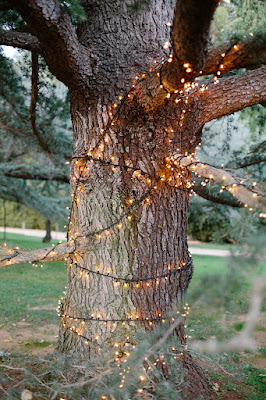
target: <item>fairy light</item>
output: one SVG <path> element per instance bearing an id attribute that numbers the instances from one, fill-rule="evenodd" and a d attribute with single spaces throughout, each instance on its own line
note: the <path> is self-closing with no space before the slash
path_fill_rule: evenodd
<path id="1" fill-rule="evenodd" d="M 168 41 L 166 41 L 163 46 L 164 49 L 168 49 L 170 45 L 170 42 Z"/>
<path id="2" fill-rule="evenodd" d="M 191 259 L 186 263 L 181 263 L 183 262 L 176 263 L 176 267 L 174 268 L 173 269 L 172 265 L 168 265 L 167 270 L 168 268 L 168 272 L 156 275 L 157 276 L 153 276 L 142 278 L 143 277 L 133 278 L 127 278 L 115 276 L 111 275 L 110 272 L 100 272 L 100 270 L 98 266 L 96 270 L 93 270 L 83 267 L 78 264 L 75 264 L 75 266 L 85 272 L 87 275 L 92 274 L 109 278 L 113 280 L 114 280 L 114 285 L 119 287 L 120 283 L 120 282 L 124 282 L 128 284 L 138 285 L 137 288 L 140 283 L 148 283 L 155 282 L 155 283 L 159 281 L 159 279 L 164 279 L 170 277 L 170 276 L 180 272 L 181 269 L 187 268 L 191 265 L 192 261 Z"/>

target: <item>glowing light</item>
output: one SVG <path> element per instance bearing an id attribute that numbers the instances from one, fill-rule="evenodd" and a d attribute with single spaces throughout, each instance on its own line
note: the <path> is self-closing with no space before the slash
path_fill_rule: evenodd
<path id="1" fill-rule="evenodd" d="M 168 49 L 170 45 L 170 42 L 168 41 L 166 41 L 163 46 L 164 49 Z"/>

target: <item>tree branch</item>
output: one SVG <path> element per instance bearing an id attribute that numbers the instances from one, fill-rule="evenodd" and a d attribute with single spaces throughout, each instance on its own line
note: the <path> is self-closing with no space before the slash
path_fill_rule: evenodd
<path id="1" fill-rule="evenodd" d="M 257 165 L 261 163 L 265 163 L 266 161 L 266 157 L 260 156 L 259 156 L 256 158 L 252 157 L 247 157 L 243 160 L 237 163 L 235 167 L 233 168 L 236 169 L 245 168 L 253 165 Z"/>
<path id="2" fill-rule="evenodd" d="M 265 82 L 266 74 L 266 66 L 249 72 L 242 75 L 219 80 L 218 85 L 210 84 L 208 89 L 201 93 L 199 91 L 198 95 L 201 101 L 201 112 L 199 120 L 201 126 L 214 119 L 231 114 L 246 107 L 261 103 L 262 101 L 266 100 L 266 86 Z"/>
<path id="3" fill-rule="evenodd" d="M 17 165 L 1 164 L 1 168 L 4 175 L 10 177 L 22 179 L 41 180 L 49 180 L 62 182 L 69 183 L 69 178 L 68 174 L 64 171 L 57 170 L 53 169 L 53 170 L 50 169 L 44 170 L 42 166 L 41 169 L 39 165 L 29 166 L 23 165 L 25 164 Z"/>
<path id="4" fill-rule="evenodd" d="M 224 196 L 219 193 L 219 194 L 215 193 L 209 189 L 206 188 L 206 186 L 202 186 L 201 184 L 197 183 L 193 186 L 193 191 L 201 197 L 205 199 L 214 203 L 220 204 L 227 205 L 231 207 L 238 208 L 244 207 L 244 204 L 234 198 L 230 198 L 226 196 Z"/>
<path id="5" fill-rule="evenodd" d="M 239 182 L 239 179 L 227 171 L 222 169 L 217 168 L 194 160 L 189 156 L 184 156 L 181 154 L 177 154 L 172 157 L 176 165 L 185 167 L 192 172 L 196 173 L 198 175 L 209 179 L 213 181 L 228 191 L 242 203 L 243 203 L 246 208 L 248 206 L 262 209 L 264 212 L 266 209 L 266 198 L 265 194 L 250 189 Z"/>
<path id="6" fill-rule="evenodd" d="M 37 249 L 31 250 L 9 249 L 0 249 L 0 266 L 20 264 L 20 263 L 41 262 L 48 262 L 63 261 L 66 256 L 70 253 L 76 250 L 76 245 L 75 247 L 74 241 L 70 242 L 64 243 L 48 248 Z"/>
<path id="7" fill-rule="evenodd" d="M 0 45 L 12 46 L 15 47 L 23 49 L 40 53 L 42 52 L 39 41 L 36 37 L 25 33 L 21 33 L 13 31 L 8 30 L 8 31 L 0 28 Z"/>
<path id="8" fill-rule="evenodd" d="M 191 81 L 197 76 L 204 65 L 207 51 L 210 24 L 215 10 L 219 2 L 216 0 L 189 0 L 183 1 L 177 0 L 172 31 L 172 43 L 173 57 L 163 65 L 158 76 L 158 71 L 151 74 L 149 78 L 145 80 L 139 89 L 137 95 L 139 103 L 148 111 L 158 106 L 163 102 L 167 95 L 167 91 L 170 92 L 181 89 L 184 85 L 180 82 L 183 78 L 187 81 Z"/>
<path id="9" fill-rule="evenodd" d="M 217 48 L 210 49 L 206 62 L 202 71 L 202 75 L 208 75 L 216 73 L 218 67 L 222 64 L 223 68 L 218 68 L 223 72 L 228 72 L 234 70 L 243 68 L 248 69 L 254 69 L 260 67 L 266 63 L 266 41 L 257 39 L 259 38 L 253 38 L 255 39 L 240 43 L 236 43 L 234 46 L 229 43 L 225 43 Z"/>
<path id="10" fill-rule="evenodd" d="M 55 76 L 69 87 L 78 90 L 83 90 L 87 94 L 89 87 L 89 80 L 92 74 L 89 54 L 86 48 L 79 43 L 75 30 L 67 13 L 61 7 L 58 1 L 54 0 L 15 0 L 15 6 L 16 10 L 22 17 L 39 40 L 43 53 L 45 59 L 50 70 Z"/>
<path id="11" fill-rule="evenodd" d="M 36 109 L 38 98 L 38 79 L 39 69 L 38 54 L 34 52 L 32 52 L 31 57 L 32 64 L 31 85 L 31 90 L 32 88 L 31 95 L 30 109 L 29 111 L 30 121 L 33 134 L 35 135 L 41 148 L 45 151 L 48 151 L 48 147 L 46 142 L 43 139 L 36 125 Z"/>
<path id="12" fill-rule="evenodd" d="M 186 81 L 189 80 L 203 68 L 207 54 L 207 49 L 209 37 L 209 31 L 211 22 L 216 8 L 218 4 L 218 0 L 191 0 L 181 1 L 177 0 L 176 7 L 173 23 L 172 32 L 172 36 L 174 59 L 175 60 L 166 71 L 162 70 L 162 79 L 165 86 L 170 88 L 177 85 L 180 81 L 180 77 L 184 78 Z"/>

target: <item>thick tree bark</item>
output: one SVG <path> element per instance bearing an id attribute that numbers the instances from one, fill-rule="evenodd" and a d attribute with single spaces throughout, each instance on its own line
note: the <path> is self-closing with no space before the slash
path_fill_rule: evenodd
<path id="1" fill-rule="evenodd" d="M 200 93 L 201 108 L 200 117 L 200 122 L 202 125 L 214 119 L 219 118 L 225 115 L 231 114 L 246 107 L 258 104 L 266 100 L 266 86 L 265 82 L 266 72 L 266 66 L 250 71 L 240 76 L 236 76 L 219 80 L 217 85 L 213 84 L 209 85 L 208 91 Z"/>
<path id="2" fill-rule="evenodd" d="M 68 289 L 62 313 L 75 317 L 86 318 L 100 313 L 100 319 L 144 319 L 149 318 L 149 322 L 135 323 L 114 323 L 105 323 L 98 321 L 90 321 L 83 325 L 81 320 L 76 326 L 82 329 L 82 334 L 91 339 L 98 337 L 100 343 L 108 341 L 112 344 L 115 337 L 121 344 L 137 324 L 151 330 L 154 320 L 165 316 L 166 312 L 179 304 L 186 291 L 193 269 L 192 264 L 182 267 L 189 261 L 186 234 L 188 203 L 188 192 L 186 188 L 177 188 L 165 182 L 156 183 L 156 187 L 149 192 L 157 177 L 165 166 L 165 155 L 171 151 L 168 134 L 164 127 L 167 116 L 161 111 L 147 119 L 146 113 L 138 113 L 138 119 L 134 118 L 125 126 L 122 120 L 110 133 L 103 149 L 99 146 L 96 152 L 98 157 L 102 160 L 132 167 L 131 173 L 127 168 L 115 168 L 114 172 L 111 166 L 97 161 L 84 167 L 83 155 L 89 148 L 88 144 L 93 142 L 95 132 L 103 127 L 105 118 L 104 105 L 93 108 L 79 99 L 72 103 L 72 110 L 75 144 L 75 157 L 72 163 L 72 176 L 71 187 L 74 205 L 68 239 L 102 230 L 100 240 L 94 235 L 89 236 L 88 251 L 75 252 L 69 259 Z M 60 349 L 80 352 L 85 347 L 85 342 L 68 330 L 71 320 L 65 317 L 66 328 L 62 327 Z M 143 279 L 167 274 L 171 271 L 176 271 L 167 279 L 157 279 L 131 284 L 121 282 L 119 286 L 115 280 L 108 277 L 91 273 L 86 275 L 86 269 L 97 272 L 98 268 L 101 273 L 124 278 Z M 133 206 L 140 198 L 144 200 Z M 114 228 L 106 229 L 114 223 Z M 147 172 L 141 175 L 140 170 Z M 77 180 L 79 190 L 76 190 Z"/>
<path id="3" fill-rule="evenodd" d="M 39 41 L 35 36 L 30 35 L 26 34 L 27 33 L 7 31 L 3 29 L 0 29 L 0 44 L 2 45 L 11 46 L 24 49 L 26 50 L 33 51 L 40 53 L 41 53 L 41 49 Z"/>
<path id="4" fill-rule="evenodd" d="M 38 37 L 42 51 L 46 61 L 51 71 L 54 75 L 68 86 L 79 88 L 85 94 L 89 91 L 90 78 L 92 74 L 91 67 L 91 62 L 89 53 L 85 48 L 80 45 L 73 25 L 69 16 L 61 7 L 57 0 L 15 0 L 14 2 L 16 11 L 18 11 L 27 23 L 32 33 Z"/>

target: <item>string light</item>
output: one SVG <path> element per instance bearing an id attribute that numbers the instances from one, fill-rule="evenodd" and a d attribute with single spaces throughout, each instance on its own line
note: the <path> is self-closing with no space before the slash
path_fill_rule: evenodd
<path id="1" fill-rule="evenodd" d="M 114 276 L 109 273 L 100 272 L 99 269 L 97 271 L 88 269 L 79 265 L 79 264 L 75 263 L 74 265 L 82 270 L 87 274 L 94 274 L 99 276 L 103 276 L 114 280 L 116 284 L 117 283 L 120 282 L 124 282 L 128 284 L 139 284 L 143 282 L 153 281 L 157 281 L 161 278 L 165 278 L 177 273 L 182 269 L 182 270 L 188 267 L 192 264 L 192 260 L 191 259 L 186 263 L 180 262 L 178 267 L 172 269 L 172 267 L 168 265 L 168 272 L 163 274 L 160 274 L 155 276 L 143 278 L 139 277 L 140 278 L 125 278 Z"/>

